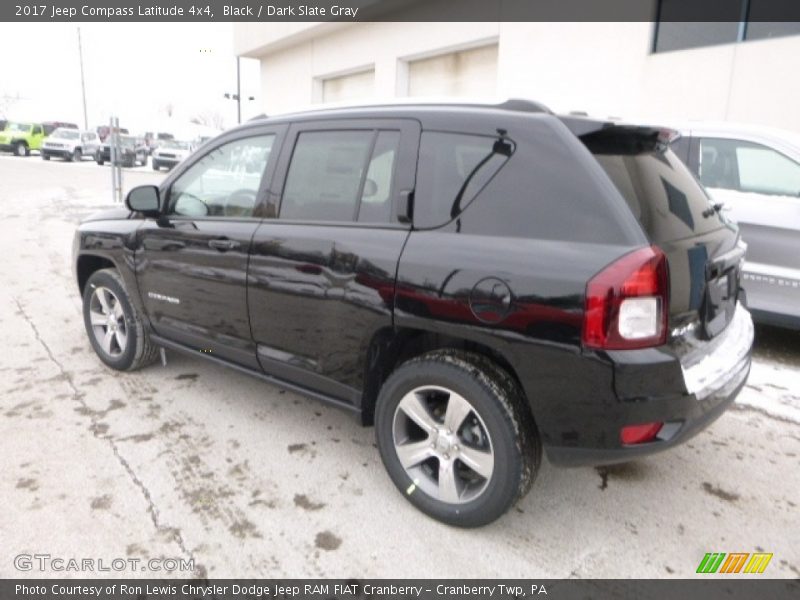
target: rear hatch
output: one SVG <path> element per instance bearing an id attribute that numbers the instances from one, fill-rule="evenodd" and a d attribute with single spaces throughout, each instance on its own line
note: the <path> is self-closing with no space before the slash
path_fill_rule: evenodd
<path id="1" fill-rule="evenodd" d="M 746 246 L 741 242 L 737 226 L 721 215 L 694 176 L 667 145 L 675 135 L 668 130 L 581 119 L 565 118 L 564 122 L 592 153 L 621 193 L 651 242 L 664 252 L 668 260 L 670 280 L 669 309 L 669 328 L 673 336 L 681 337 L 688 332 L 702 339 L 712 339 L 724 330 L 733 317 L 740 290 L 741 265 Z"/>

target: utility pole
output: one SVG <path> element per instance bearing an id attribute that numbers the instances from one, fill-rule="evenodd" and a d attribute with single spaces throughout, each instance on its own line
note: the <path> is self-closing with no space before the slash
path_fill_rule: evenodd
<path id="1" fill-rule="evenodd" d="M 83 111 L 84 121 L 84 129 L 88 131 L 88 121 L 86 100 L 85 83 L 84 76 L 83 59 L 80 26 L 77 29 L 80 67 L 82 95 Z"/>

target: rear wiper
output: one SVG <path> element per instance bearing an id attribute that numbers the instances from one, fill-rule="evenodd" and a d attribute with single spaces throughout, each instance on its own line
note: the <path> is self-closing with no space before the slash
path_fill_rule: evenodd
<path id="1" fill-rule="evenodd" d="M 507 131 L 504 129 L 497 129 L 499 136 L 497 140 L 493 143 L 492 151 L 479 162 L 478 162 L 465 179 L 456 196 L 452 205 L 450 213 L 451 219 L 456 217 L 461 211 L 461 202 L 464 194 L 471 181 L 484 165 L 490 161 L 495 155 L 499 154 L 508 157 L 513 153 L 513 147 L 506 137 Z"/>

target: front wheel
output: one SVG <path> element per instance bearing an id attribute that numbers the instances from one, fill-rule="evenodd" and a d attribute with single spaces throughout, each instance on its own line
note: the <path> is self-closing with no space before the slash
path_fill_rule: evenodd
<path id="1" fill-rule="evenodd" d="M 75 162 L 80 162 L 82 159 L 82 153 L 81 149 L 77 148 L 73 151 L 71 160 Z"/>
<path id="2" fill-rule="evenodd" d="M 476 527 L 492 522 L 506 512 L 512 504 L 525 494 L 534 480 L 540 462 L 541 446 L 534 422 L 518 385 L 505 371 L 483 356 L 454 350 L 440 350 L 423 355 L 403 364 L 389 378 L 380 391 L 375 414 L 376 436 L 382 459 L 390 477 L 406 498 L 420 510 L 442 522 L 463 527 Z"/>
<path id="3" fill-rule="evenodd" d="M 21 142 L 17 142 L 14 147 L 14 152 L 16 156 L 22 157 L 30 155 L 30 150 L 26 144 Z"/>
<path id="4" fill-rule="evenodd" d="M 83 311 L 85 327 L 94 350 L 102 361 L 111 368 L 122 371 L 132 371 L 148 364 L 156 358 L 157 348 L 152 344 L 141 320 L 132 302 L 121 277 L 116 269 L 101 269 L 92 274 L 86 284 L 83 295 Z"/>
<path id="5" fill-rule="evenodd" d="M 152 169 L 156 171 L 159 171 L 160 169 L 160 163 L 158 163 L 154 158 L 152 161 Z"/>

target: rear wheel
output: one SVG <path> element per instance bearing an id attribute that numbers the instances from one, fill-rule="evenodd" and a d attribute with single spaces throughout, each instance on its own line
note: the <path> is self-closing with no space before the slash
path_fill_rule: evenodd
<path id="1" fill-rule="evenodd" d="M 116 269 L 101 269 L 92 274 L 87 282 L 83 295 L 83 311 L 86 330 L 93 348 L 101 360 L 111 368 L 123 371 L 135 370 L 152 362 L 156 357 L 157 347 L 152 344 L 142 322 L 131 301 L 121 277 Z"/>
<path id="2" fill-rule="evenodd" d="M 529 489 L 540 463 L 541 449 L 536 428 L 519 387 L 509 375 L 492 362 L 479 355 L 452 350 L 443 350 L 425 354 L 402 365 L 389 377 L 380 392 L 375 415 L 376 437 L 383 462 L 394 483 L 409 501 L 425 513 L 448 524 L 465 527 L 474 527 L 486 524 L 498 518 Z"/>
<path id="3" fill-rule="evenodd" d="M 160 163 L 153 159 L 152 162 L 152 169 L 156 171 L 159 171 L 160 169 Z"/>

